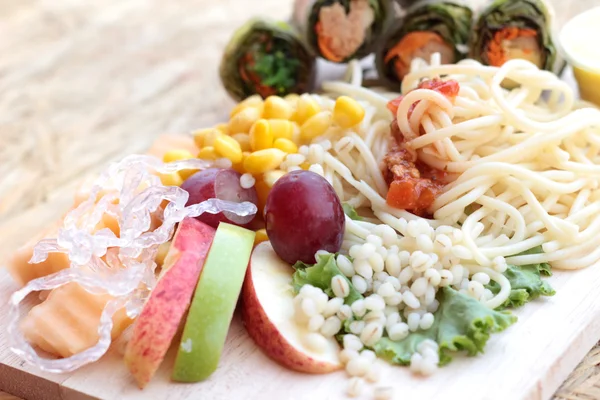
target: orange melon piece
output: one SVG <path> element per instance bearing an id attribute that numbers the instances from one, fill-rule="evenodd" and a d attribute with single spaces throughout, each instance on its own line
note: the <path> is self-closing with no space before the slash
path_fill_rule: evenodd
<path id="1" fill-rule="evenodd" d="M 163 156 L 170 150 L 186 150 L 194 154 L 198 154 L 199 150 L 194 141 L 191 135 L 166 134 L 158 137 L 154 142 L 146 154 L 154 156 L 162 160 Z"/>
<path id="2" fill-rule="evenodd" d="M 58 230 L 62 225 L 63 220 L 61 219 L 39 235 L 33 238 L 24 245 L 19 248 L 8 260 L 7 265 L 7 269 L 15 281 L 21 285 L 24 285 L 30 281 L 59 271 L 69 267 L 70 263 L 67 255 L 59 253 L 50 253 L 45 261 L 37 264 L 29 264 L 29 261 L 33 255 L 33 250 L 38 241 L 44 238 L 48 238 L 56 237 Z"/>
<path id="3" fill-rule="evenodd" d="M 69 283 L 52 291 L 44 302 L 32 308 L 21 322 L 20 327 L 26 339 L 32 344 L 51 354 L 62 357 L 68 357 L 84 350 L 96 344 L 99 340 L 98 329 L 102 312 L 105 306 L 113 297 L 107 295 L 95 295 L 88 292 L 77 283 Z M 116 339 L 133 321 L 125 314 L 125 309 L 121 309 L 113 317 L 112 339 Z"/>

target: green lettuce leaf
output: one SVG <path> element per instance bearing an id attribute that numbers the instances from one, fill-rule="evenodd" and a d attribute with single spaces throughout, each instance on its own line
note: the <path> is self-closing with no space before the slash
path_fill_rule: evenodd
<path id="1" fill-rule="evenodd" d="M 445 365 L 452 360 L 452 353 L 463 351 L 472 356 L 482 352 L 491 334 L 502 331 L 517 321 L 517 317 L 507 312 L 501 312 L 490 309 L 476 300 L 449 287 L 444 287 L 438 293 L 439 309 L 434 313 L 435 321 L 432 327 L 425 331 L 414 332 L 401 341 L 395 342 L 387 338 L 383 338 L 375 344 L 374 349 L 378 356 L 396 364 L 409 365 L 411 357 L 417 350 L 418 344 L 427 339 L 431 339 L 439 343 L 440 365 Z"/>
<path id="2" fill-rule="evenodd" d="M 335 254 L 320 255 L 317 263 L 313 265 L 306 264 L 299 261 L 292 267 L 296 270 L 293 275 L 292 282 L 295 292 L 298 293 L 303 285 L 309 284 L 322 289 L 330 298 L 335 297 L 331 287 L 331 281 L 334 276 L 340 275 L 348 282 L 350 289 L 350 293 L 345 299 L 345 304 L 351 304 L 355 301 L 364 298 L 353 286 L 351 282 L 341 271 L 338 267 L 335 258 Z"/>
<path id="3" fill-rule="evenodd" d="M 551 266 L 547 263 L 542 263 L 519 266 L 509 265 L 503 275 L 508 279 L 511 285 L 511 292 L 506 302 L 499 308 L 517 308 L 541 296 L 553 296 L 555 291 L 548 282 L 542 280 L 542 275 L 551 276 Z M 500 285 L 493 281 L 486 287 L 496 294 L 500 291 Z M 518 255 L 538 254 L 543 252 L 542 247 L 536 247 Z"/>
<path id="4" fill-rule="evenodd" d="M 344 212 L 350 219 L 358 221 L 362 221 L 363 219 L 356 211 L 352 206 L 347 203 L 343 203 L 342 205 Z"/>

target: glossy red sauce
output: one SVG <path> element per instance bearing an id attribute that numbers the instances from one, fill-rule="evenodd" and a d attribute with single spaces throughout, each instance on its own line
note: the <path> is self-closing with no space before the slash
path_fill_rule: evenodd
<path id="1" fill-rule="evenodd" d="M 449 181 L 447 173 L 428 166 L 417 159 L 416 153 L 407 148 L 405 139 L 398 126 L 396 117 L 391 125 L 392 135 L 390 150 L 384 159 L 384 176 L 389 185 L 389 190 L 386 200 L 387 204 L 393 207 L 406 210 L 418 215 L 427 215 L 427 211 L 431 206 L 443 188 Z M 444 81 L 439 78 L 421 82 L 417 88 L 422 89 L 435 90 L 453 101 L 458 94 L 460 88 L 458 82 L 452 80 Z M 404 96 L 400 96 L 389 102 L 387 106 L 396 116 L 398 108 Z M 409 117 L 418 102 L 411 106 L 407 117 Z"/>

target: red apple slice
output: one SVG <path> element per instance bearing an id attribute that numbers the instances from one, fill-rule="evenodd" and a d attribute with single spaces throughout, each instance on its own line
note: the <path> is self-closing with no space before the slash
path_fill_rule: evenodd
<path id="1" fill-rule="evenodd" d="M 328 339 L 326 347 L 323 352 L 316 352 L 308 348 L 302 343 L 309 331 L 295 322 L 293 301 L 294 295 L 291 284 L 293 271 L 292 267 L 277 256 L 269 242 L 262 242 L 253 251 L 243 288 L 242 295 L 243 300 L 242 313 L 245 325 L 249 334 L 260 348 L 271 358 L 286 367 L 296 371 L 316 374 L 332 372 L 342 367 L 339 357 L 340 348 L 334 338 Z"/>
<path id="2" fill-rule="evenodd" d="M 126 347 L 125 356 L 125 362 L 141 389 L 149 382 L 158 368 L 171 344 L 183 317 L 189 306 L 208 252 L 216 231 L 211 227 L 193 218 L 186 218 L 179 224 L 164 262 L 159 280 L 135 323 L 131 339 Z"/>

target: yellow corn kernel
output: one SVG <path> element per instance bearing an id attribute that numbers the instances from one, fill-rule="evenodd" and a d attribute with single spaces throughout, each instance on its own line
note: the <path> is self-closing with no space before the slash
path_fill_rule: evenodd
<path id="1" fill-rule="evenodd" d="M 176 161 L 192 159 L 195 158 L 192 153 L 191 154 L 188 150 L 178 149 L 174 149 L 176 150 L 171 150 L 165 153 L 163 157 L 163 162 L 167 163 Z"/>
<path id="2" fill-rule="evenodd" d="M 276 169 L 284 159 L 287 154 L 279 149 L 270 148 L 256 151 L 250 154 L 244 162 L 244 167 L 247 172 L 253 174 L 259 174 Z"/>
<path id="3" fill-rule="evenodd" d="M 308 94 L 303 94 L 298 99 L 296 112 L 294 118 L 297 123 L 301 125 L 314 115 L 321 111 L 321 109 L 317 102 Z"/>
<path id="4" fill-rule="evenodd" d="M 232 118 L 241 111 L 246 108 L 251 107 L 259 109 L 262 113 L 263 100 L 260 95 L 256 94 L 249 97 L 244 100 L 236 105 L 230 113 L 230 118 Z"/>
<path id="5" fill-rule="evenodd" d="M 298 94 L 292 93 L 285 96 L 284 99 L 285 100 L 294 108 L 296 107 L 297 103 L 297 102 L 300 97 Z"/>
<path id="6" fill-rule="evenodd" d="M 255 122 L 260 119 L 261 111 L 254 107 L 247 107 L 242 110 L 232 117 L 229 123 L 229 131 L 231 134 L 240 133 L 248 133 Z"/>
<path id="7" fill-rule="evenodd" d="M 234 164 L 238 163 L 242 161 L 242 150 L 240 144 L 233 138 L 229 136 L 222 134 L 215 138 L 214 143 L 214 148 L 217 153 L 222 156 L 230 160 Z"/>
<path id="8" fill-rule="evenodd" d="M 324 134 L 328 129 L 331 125 L 332 121 L 332 115 L 330 111 L 323 111 L 318 113 L 310 118 L 301 126 L 300 131 L 301 129 L 300 136 L 302 141 L 308 142 L 315 138 Z"/>
<path id="9" fill-rule="evenodd" d="M 192 133 L 193 138 L 195 143 L 198 148 L 200 148 L 204 147 L 204 137 L 215 130 L 215 128 L 207 128 L 205 129 L 201 129 Z"/>
<path id="10" fill-rule="evenodd" d="M 294 129 L 294 125 L 291 121 L 284 119 L 270 119 L 268 121 L 270 125 L 273 136 L 274 139 L 283 138 L 289 139 L 291 140 L 293 136 Z"/>
<path id="11" fill-rule="evenodd" d="M 215 130 L 216 129 L 220 131 L 225 134 L 228 134 L 229 132 L 229 125 L 226 123 L 220 123 L 215 126 Z"/>
<path id="12" fill-rule="evenodd" d="M 195 174 L 195 173 L 199 171 L 200 170 L 194 169 L 184 169 L 186 170 L 182 170 L 178 171 L 178 173 L 184 182 L 186 180 L 191 176 Z"/>
<path id="13" fill-rule="evenodd" d="M 273 144 L 273 134 L 271 130 L 271 126 L 268 121 L 264 119 L 260 119 L 254 124 L 250 130 L 249 139 L 250 137 L 250 144 L 251 148 L 255 151 L 260 150 L 271 148 Z"/>
<path id="14" fill-rule="evenodd" d="M 266 229 L 260 229 L 256 231 L 254 246 L 255 246 L 261 243 L 269 240 L 267 234 Z"/>
<path id="15" fill-rule="evenodd" d="M 244 162 L 247 157 L 252 153 L 245 151 L 242 154 L 242 160 L 238 163 L 233 163 L 232 166 L 233 169 L 241 174 L 247 173 L 244 167 Z"/>
<path id="16" fill-rule="evenodd" d="M 269 171 L 265 173 L 264 172 L 263 178 L 264 182 L 271 188 L 279 178 L 280 178 L 286 174 L 286 172 L 282 170 L 272 170 L 274 171 Z"/>
<path id="17" fill-rule="evenodd" d="M 194 142 L 199 149 L 203 148 L 205 146 L 210 146 L 210 144 L 205 143 L 207 142 L 206 137 L 211 136 L 211 138 L 214 138 L 215 132 L 220 132 L 215 128 L 207 128 L 205 129 L 200 129 L 200 130 L 193 133 L 192 134 L 194 137 Z"/>
<path id="18" fill-rule="evenodd" d="M 238 133 L 231 136 L 234 139 L 239 143 L 241 148 L 243 152 L 247 151 L 251 151 L 250 138 L 249 134 L 243 133 Z"/>
<path id="19" fill-rule="evenodd" d="M 301 164 L 300 167 L 301 168 L 304 170 L 309 170 L 311 164 L 307 162 L 305 162 Z"/>
<path id="20" fill-rule="evenodd" d="M 215 160 L 219 157 L 214 147 L 210 146 L 206 146 L 201 149 L 198 154 L 197 158 L 207 160 Z"/>
<path id="21" fill-rule="evenodd" d="M 265 119 L 290 119 L 293 113 L 293 109 L 291 105 L 286 101 L 282 98 L 277 96 L 270 96 L 265 100 L 262 117 Z"/>
<path id="22" fill-rule="evenodd" d="M 270 188 L 264 181 L 262 176 L 256 177 L 255 187 L 257 194 L 258 201 L 257 203 L 258 211 L 257 215 L 263 216 L 264 212 L 264 208 L 266 204 L 267 199 L 270 192 Z"/>
<path id="23" fill-rule="evenodd" d="M 183 182 L 183 180 L 179 173 L 175 172 L 173 173 L 163 174 L 159 174 L 159 176 L 163 185 L 168 186 L 180 186 Z"/>
<path id="24" fill-rule="evenodd" d="M 336 101 L 333 113 L 333 119 L 341 128 L 349 128 L 358 124 L 364 119 L 365 111 L 361 105 L 353 99 L 347 96 L 340 96 Z"/>
<path id="25" fill-rule="evenodd" d="M 281 150 L 289 154 L 297 153 L 298 152 L 298 148 L 296 144 L 292 141 L 288 139 L 283 138 L 279 138 L 274 141 L 274 148 L 280 149 Z"/>
<path id="26" fill-rule="evenodd" d="M 212 130 L 204 135 L 203 140 L 203 147 L 211 146 L 214 147 L 214 143 L 217 137 L 222 136 L 224 136 L 223 132 L 217 129 L 212 129 Z"/>

